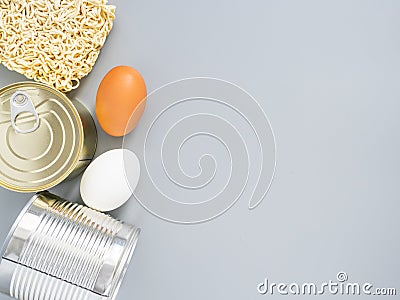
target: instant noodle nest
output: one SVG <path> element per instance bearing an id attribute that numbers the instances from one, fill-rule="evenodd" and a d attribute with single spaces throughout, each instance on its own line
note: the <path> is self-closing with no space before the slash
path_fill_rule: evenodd
<path id="1" fill-rule="evenodd" d="M 115 7 L 107 4 L 108 0 L 0 0 L 0 62 L 9 69 L 19 72 L 27 77 L 53 86 L 63 92 L 67 92 L 79 86 L 80 79 L 88 74 L 92 69 L 98 57 L 100 50 L 104 44 L 107 36 L 111 30 L 115 16 Z"/>

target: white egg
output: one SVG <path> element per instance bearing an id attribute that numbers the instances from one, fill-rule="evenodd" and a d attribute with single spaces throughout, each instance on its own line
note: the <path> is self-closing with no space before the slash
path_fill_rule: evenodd
<path id="1" fill-rule="evenodd" d="M 138 157 L 131 151 L 124 149 L 116 149 L 107 152 L 101 155 L 90 164 L 84 173 L 81 181 L 80 190 L 81 196 L 85 204 L 90 207 L 99 211 L 111 211 L 123 205 L 131 196 L 138 183 L 140 174 L 140 163 Z"/>

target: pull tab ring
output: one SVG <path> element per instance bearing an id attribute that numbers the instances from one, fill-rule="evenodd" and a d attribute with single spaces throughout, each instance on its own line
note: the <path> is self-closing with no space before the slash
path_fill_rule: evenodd
<path id="1" fill-rule="evenodd" d="M 29 133 L 35 131 L 39 126 L 39 118 L 32 101 L 30 96 L 26 93 L 21 91 L 16 91 L 10 99 L 11 121 L 12 126 L 16 132 L 26 134 L 24 133 Z M 15 122 L 18 115 L 25 112 L 30 113 L 34 115 L 36 120 L 32 128 L 25 130 L 20 129 Z"/>

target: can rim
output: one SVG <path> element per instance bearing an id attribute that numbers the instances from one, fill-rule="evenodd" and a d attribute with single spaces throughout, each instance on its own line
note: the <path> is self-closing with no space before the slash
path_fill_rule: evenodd
<path id="1" fill-rule="evenodd" d="M 115 300 L 122 285 L 124 279 L 132 258 L 136 249 L 139 238 L 141 231 L 141 229 L 136 227 L 134 230 L 130 239 L 130 242 L 127 248 L 124 252 L 121 259 L 121 264 L 117 270 L 116 271 L 116 276 L 117 280 L 112 288 L 109 298 L 111 300 Z"/>
<path id="2" fill-rule="evenodd" d="M 9 231 L 1 249 L 1 260 L 5 259 L 4 258 L 5 253 L 17 227 L 18 227 L 22 219 L 35 201 L 38 199 L 38 194 L 35 194 L 28 202 L 21 211 L 11 227 Z"/>
<path id="3" fill-rule="evenodd" d="M 34 187 L 24 187 L 20 185 L 16 185 L 8 183 L 0 179 L 0 186 L 1 186 L 12 191 L 18 192 L 25 193 L 37 192 L 49 189 L 59 184 L 67 178 L 74 170 L 79 160 L 79 155 L 82 151 L 83 147 L 83 143 L 84 133 L 82 121 L 76 108 L 73 104 L 71 100 L 63 93 L 48 85 L 39 82 L 29 81 L 23 81 L 21 82 L 13 83 L 5 86 L 0 89 L 0 95 L 4 93 L 8 90 L 17 87 L 35 87 L 39 89 L 43 89 L 51 93 L 64 100 L 65 104 L 70 108 L 74 115 L 73 116 L 77 121 L 79 133 L 80 139 L 79 137 L 78 149 L 77 154 L 73 158 L 67 170 L 63 174 L 59 176 L 54 180 L 46 184 L 40 186 Z"/>

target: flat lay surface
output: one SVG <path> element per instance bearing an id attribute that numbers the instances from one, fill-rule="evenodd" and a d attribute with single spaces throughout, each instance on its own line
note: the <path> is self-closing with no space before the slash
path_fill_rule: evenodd
<path id="1" fill-rule="evenodd" d="M 296 283 L 311 282 L 319 283 L 337 279 L 338 272 L 345 272 L 349 282 L 370 282 L 375 287 L 400 289 L 399 231 L 400 125 L 400 1 L 210 1 L 114 1 L 109 2 L 117 7 L 114 25 L 91 73 L 81 81 L 80 87 L 66 95 L 84 103 L 95 118 L 96 95 L 100 82 L 109 70 L 118 65 L 132 66 L 142 74 L 149 94 L 170 82 L 193 77 L 218 78 L 235 84 L 253 96 L 267 115 L 275 135 L 277 164 L 274 180 L 263 202 L 253 210 L 247 209 L 252 190 L 246 189 L 233 207 L 215 219 L 197 224 L 183 225 L 166 221 L 149 212 L 134 197 L 110 215 L 142 228 L 138 244 L 117 299 L 170 299 L 281 299 L 283 295 L 261 295 L 256 287 L 267 278 L 272 282 Z M 33 194 L 20 194 L 0 188 L 0 240 L 4 241 L 15 219 Z M 180 162 L 188 174 L 197 175 L 199 157 L 217 144 L 214 140 L 199 137 L 196 143 L 182 148 L 183 155 Z M 138 154 L 150 120 L 146 119 L 157 106 L 150 96 L 142 120 L 130 135 L 125 147 Z M 80 177 L 51 188 L 51 192 L 70 201 L 81 203 Z M 123 139 L 105 134 L 96 120 L 99 142 L 95 157 L 109 150 L 123 148 Z M 23 76 L 0 66 L 0 87 L 27 79 Z M 217 166 L 216 181 L 228 173 L 226 156 Z M 172 112 L 165 122 L 175 123 L 186 113 L 177 108 L 175 117 Z M 206 195 L 196 192 L 187 197 L 186 202 L 200 202 Z M 197 107 L 198 103 L 188 103 L 187 111 L 201 111 L 207 107 Z M 151 177 L 165 188 L 161 173 Z M 224 157 L 226 151 L 217 147 L 214 157 Z M 141 186 L 139 181 L 138 188 L 142 198 L 149 186 Z M 249 143 L 247 151 L 257 151 L 257 145 Z M 165 158 L 176 161 L 176 152 Z M 328 292 L 315 297 L 331 297 Z M 155 155 L 152 159 L 157 163 L 161 158 Z M 0 300 L 9 298 L 0 294 Z M 161 201 L 157 198 L 146 201 Z"/>

